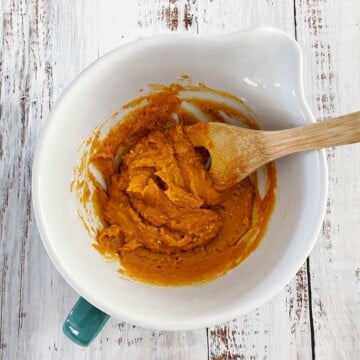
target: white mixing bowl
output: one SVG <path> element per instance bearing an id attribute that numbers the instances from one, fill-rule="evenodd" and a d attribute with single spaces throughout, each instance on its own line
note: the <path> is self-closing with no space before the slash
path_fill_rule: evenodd
<path id="1" fill-rule="evenodd" d="M 33 171 L 33 201 L 40 234 L 49 255 L 61 274 L 78 293 L 101 310 L 118 319 L 145 327 L 173 330 L 200 328 L 230 320 L 263 304 L 274 296 L 288 283 L 305 261 L 315 242 L 323 219 L 327 193 L 327 170 L 324 151 L 314 151 L 290 156 L 277 162 L 278 178 L 277 203 L 266 235 L 256 251 L 235 269 L 217 280 L 201 285 L 172 288 L 153 286 L 121 278 L 117 272 L 119 264 L 106 262 L 91 245 L 94 240 L 90 238 L 77 214 L 78 203 L 69 189 L 74 167 L 80 157 L 78 150 L 80 143 L 96 126 L 122 105 L 139 95 L 138 90 L 150 83 L 175 83 L 179 75 L 188 74 L 194 82 L 202 82 L 211 87 L 229 92 L 245 100 L 264 129 L 281 129 L 313 122 L 313 117 L 305 100 L 302 81 L 302 56 L 300 47 L 291 37 L 275 29 L 259 28 L 215 37 L 165 36 L 136 41 L 113 51 L 97 61 L 76 78 L 60 98 L 51 115 L 37 150 Z"/>

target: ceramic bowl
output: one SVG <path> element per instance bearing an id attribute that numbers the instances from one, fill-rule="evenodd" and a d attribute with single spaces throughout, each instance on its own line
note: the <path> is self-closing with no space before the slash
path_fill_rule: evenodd
<path id="1" fill-rule="evenodd" d="M 81 296 L 104 312 L 120 320 L 148 328 L 174 330 L 201 328 L 224 322 L 251 311 L 268 301 L 290 281 L 305 261 L 315 242 L 323 219 L 327 193 L 327 169 L 324 151 L 313 151 L 290 156 L 277 161 L 278 177 L 277 202 L 267 233 L 257 250 L 236 268 L 221 278 L 202 285 L 179 287 L 157 287 L 121 278 L 117 272 L 119 264 L 105 261 L 91 245 L 94 240 L 90 238 L 78 216 L 78 202 L 69 189 L 74 167 L 81 155 L 78 151 L 80 143 L 100 123 L 123 104 L 138 96 L 140 89 L 151 83 L 169 83 L 177 81 L 178 76 L 188 74 L 194 82 L 202 82 L 211 87 L 229 92 L 243 99 L 251 109 L 263 129 L 283 129 L 315 121 L 304 97 L 302 77 L 302 54 L 299 45 L 289 36 L 278 30 L 270 28 L 259 28 L 218 36 L 205 37 L 193 36 L 163 36 L 140 40 L 118 48 L 101 58 L 81 73 L 62 95 L 53 110 L 37 150 L 33 171 L 33 199 L 37 223 L 42 240 L 51 259 L 61 274 Z"/>

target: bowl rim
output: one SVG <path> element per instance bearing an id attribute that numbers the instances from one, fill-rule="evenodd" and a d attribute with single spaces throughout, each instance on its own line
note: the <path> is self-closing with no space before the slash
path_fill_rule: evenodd
<path id="1" fill-rule="evenodd" d="M 319 156 L 320 174 L 322 174 L 322 192 L 319 196 L 319 205 L 321 209 L 316 226 L 313 227 L 308 245 L 297 263 L 293 263 L 291 268 L 288 268 L 285 276 L 264 295 L 253 301 L 251 305 L 244 306 L 240 309 L 232 307 L 231 311 L 223 312 L 219 315 L 194 321 L 190 319 L 181 323 L 175 323 L 159 318 L 157 323 L 142 317 L 137 317 L 135 313 L 129 315 L 127 311 L 114 313 L 113 309 L 87 293 L 83 286 L 72 279 L 71 273 L 63 267 L 51 245 L 50 237 L 45 228 L 45 220 L 40 210 L 40 187 L 39 183 L 40 177 L 39 167 L 42 160 L 44 143 L 56 113 L 65 98 L 75 85 L 83 81 L 92 70 L 100 65 L 106 60 L 115 56 L 126 48 L 143 46 L 146 42 L 156 44 L 170 39 L 189 40 L 211 40 L 243 36 L 247 33 L 270 32 L 287 38 L 296 51 L 299 62 L 299 66 L 297 70 L 298 99 L 304 111 L 306 119 L 310 122 L 315 122 L 314 117 L 305 98 L 303 79 L 303 55 L 299 44 L 289 35 L 281 30 L 271 27 L 258 27 L 254 28 L 216 35 L 172 34 L 159 35 L 137 40 L 118 47 L 109 52 L 88 66 L 70 83 L 57 100 L 46 123 L 37 145 L 33 163 L 32 180 L 32 199 L 35 218 L 42 242 L 48 255 L 58 271 L 71 287 L 81 296 L 98 308 L 120 320 L 147 328 L 163 330 L 189 330 L 207 327 L 226 322 L 245 314 L 264 304 L 277 295 L 286 284 L 290 282 L 310 254 L 319 234 L 325 213 L 328 188 L 328 171 L 325 150 L 317 150 Z"/>

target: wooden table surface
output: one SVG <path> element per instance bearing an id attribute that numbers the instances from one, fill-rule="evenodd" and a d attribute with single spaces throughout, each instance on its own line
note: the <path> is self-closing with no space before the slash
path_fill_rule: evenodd
<path id="1" fill-rule="evenodd" d="M 304 51 L 304 80 L 307 99 L 316 117 L 320 120 L 360 109 L 360 0 L 94 0 L 0 0 L 1 77 L 0 92 L 0 176 L 0 359 L 209 359 L 337 359 L 360 360 L 360 144 L 327 150 L 329 169 L 329 196 L 322 231 L 311 255 L 292 281 L 270 302 L 253 312 L 226 324 L 194 331 L 168 332 L 144 329 L 112 319 L 89 348 L 82 348 L 71 343 L 62 333 L 61 326 L 77 295 L 55 270 L 40 241 L 31 204 L 31 169 L 34 151 L 39 135 L 58 96 L 76 75 L 97 58 L 115 47 L 139 38 L 163 33 L 182 32 L 205 34 L 217 34 L 262 25 L 276 26 L 297 39 Z"/>

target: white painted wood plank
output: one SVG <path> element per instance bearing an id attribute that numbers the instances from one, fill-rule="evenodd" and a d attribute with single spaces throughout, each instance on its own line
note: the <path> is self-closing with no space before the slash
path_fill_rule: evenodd
<path id="1" fill-rule="evenodd" d="M 0 359 L 38 359 L 79 358 L 77 349 L 66 342 L 61 332 L 61 325 L 65 314 L 68 310 L 68 301 L 74 300 L 73 290 L 65 283 L 48 259 L 39 238 L 34 219 L 31 203 L 31 169 L 35 144 L 41 130 L 45 122 L 54 99 L 76 74 L 97 57 L 97 43 L 93 41 L 94 35 L 93 28 L 89 26 L 87 18 L 96 15 L 96 2 L 86 1 L 69 1 L 54 2 L 39 0 L 2 0 L 2 16 L 3 36 L 2 41 L 1 102 L 2 108 L 0 125 L 2 138 L 1 146 L 0 171 L 1 175 L 0 220 L 1 237 L 0 248 L 0 276 L 1 282 L 0 315 Z"/>
<path id="2" fill-rule="evenodd" d="M 360 234 L 360 144 L 327 150 L 329 170 L 329 195 L 325 219 L 322 233 L 310 258 L 312 298 L 312 313 L 314 321 L 315 345 L 315 355 L 317 359 L 360 359 L 360 250 L 359 246 Z M 359 0 L 340 1 L 296 0 L 298 40 L 304 49 L 305 61 L 305 84 L 308 99 L 315 114 L 319 120 L 329 117 L 343 114 L 360 109 L 360 4 Z"/>
<path id="3" fill-rule="evenodd" d="M 282 292 L 269 303 L 251 313 L 225 325 L 217 326 L 208 330 L 210 359 L 311 359 L 311 339 L 308 303 L 307 271 L 305 264 L 295 278 Z M 229 1 L 218 2 L 211 12 L 206 8 L 206 25 L 199 27 L 199 31 L 206 33 L 223 32 L 233 31 L 250 27 L 267 25 L 275 26 L 294 36 L 294 12 L 293 3 L 288 1 L 256 1 L 250 0 L 246 1 Z"/>

